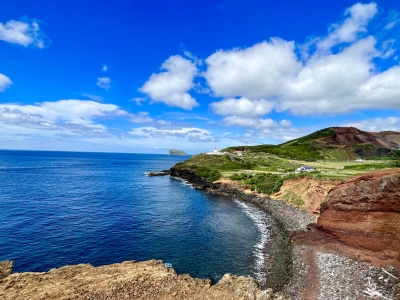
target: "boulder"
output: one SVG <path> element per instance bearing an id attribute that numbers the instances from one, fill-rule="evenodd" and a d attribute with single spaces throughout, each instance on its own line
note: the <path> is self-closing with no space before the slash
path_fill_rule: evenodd
<path id="1" fill-rule="evenodd" d="M 0 280 L 1 280 L 6 277 L 10 275 L 12 271 L 13 265 L 13 261 L 3 261 L 1 262 L 0 263 Z"/>

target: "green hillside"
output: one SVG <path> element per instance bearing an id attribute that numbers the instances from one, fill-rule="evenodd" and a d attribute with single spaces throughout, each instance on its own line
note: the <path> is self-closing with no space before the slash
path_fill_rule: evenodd
<path id="1" fill-rule="evenodd" d="M 349 160 L 353 160 L 359 158 L 371 158 L 390 157 L 395 158 L 400 157 L 400 150 L 397 150 L 390 146 L 382 146 L 386 142 L 385 137 L 385 133 L 372 133 L 361 131 L 355 128 L 349 127 L 332 127 L 323 129 L 302 137 L 277 145 L 269 145 L 271 144 L 252 146 L 243 146 L 227 147 L 221 151 L 232 152 L 236 149 L 241 149 L 246 150 L 246 153 L 269 153 L 283 158 L 309 161 L 324 160 L 340 161 Z M 391 141 L 393 142 L 393 136 Z"/>

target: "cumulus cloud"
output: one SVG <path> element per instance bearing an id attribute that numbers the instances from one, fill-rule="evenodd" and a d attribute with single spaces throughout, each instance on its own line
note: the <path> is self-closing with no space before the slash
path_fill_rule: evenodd
<path id="1" fill-rule="evenodd" d="M 221 115 L 234 115 L 246 117 L 252 117 L 264 115 L 270 112 L 276 103 L 267 101 L 263 99 L 257 100 L 250 100 L 243 97 L 239 99 L 231 98 L 225 99 L 221 101 L 211 103 L 210 105 L 215 113 Z"/>
<path id="2" fill-rule="evenodd" d="M 184 140 L 192 142 L 214 142 L 219 141 L 211 133 L 210 131 L 203 129 L 192 127 L 182 127 L 166 129 L 161 129 L 154 127 L 140 127 L 131 130 L 130 134 L 136 137 L 143 138 L 165 139 Z"/>
<path id="3" fill-rule="evenodd" d="M 241 96 L 250 99 L 257 99 L 270 97 L 274 96 L 280 92 L 286 81 L 294 77 L 297 72 L 301 69 L 301 64 L 298 60 L 294 52 L 295 43 L 276 38 L 272 38 L 269 42 L 265 41 L 248 48 L 242 49 L 238 48 L 226 51 L 220 50 L 210 56 L 206 60 L 208 68 L 204 75 L 209 85 L 216 96 L 229 97 Z"/>
<path id="4" fill-rule="evenodd" d="M 61 100 L 54 102 L 45 102 L 32 105 L 0 104 L 0 122 L 3 126 L 6 125 L 15 129 L 22 128 L 35 130 L 36 133 L 40 132 L 51 131 L 55 134 L 71 135 L 98 136 L 108 136 L 107 130 L 105 126 L 94 122 L 94 119 L 99 118 L 119 116 L 127 115 L 127 113 L 116 106 L 112 104 L 102 104 L 94 101 L 72 100 Z"/>
<path id="5" fill-rule="evenodd" d="M 150 117 L 148 112 L 140 112 L 136 114 L 131 114 L 129 119 L 130 119 L 131 122 L 138 123 L 150 123 L 154 121 L 151 117 Z"/>
<path id="6" fill-rule="evenodd" d="M 291 121 L 287 120 L 283 119 L 285 120 L 281 120 L 280 123 L 280 125 L 285 128 L 290 128 L 292 126 Z"/>
<path id="7" fill-rule="evenodd" d="M 47 38 L 36 21 L 28 22 L 24 22 L 11 20 L 4 24 L 0 22 L 0 40 L 25 46 L 33 45 L 39 48 L 44 48 Z"/>
<path id="8" fill-rule="evenodd" d="M 172 122 L 171 121 L 159 120 L 158 119 L 157 123 L 162 126 L 171 126 L 172 124 Z"/>
<path id="9" fill-rule="evenodd" d="M 400 131 L 400 118 L 398 117 L 393 117 L 381 118 L 377 118 L 369 119 L 365 120 L 349 122 L 343 125 L 344 126 L 350 126 L 355 127 L 362 130 L 371 132 L 388 131 Z"/>
<path id="10" fill-rule="evenodd" d="M 0 73 L 0 92 L 3 92 L 8 86 L 12 84 L 12 82 L 9 77 L 6 76 Z"/>
<path id="11" fill-rule="evenodd" d="M 383 22 L 373 28 L 370 21 L 377 15 L 378 9 L 376 3 L 364 4 L 358 3 L 345 10 L 342 20 L 330 26 L 326 36 L 313 38 L 305 44 L 295 44 L 295 42 L 274 38 L 244 49 L 220 50 L 210 56 L 205 61 L 208 69 L 203 74 L 214 95 L 228 98 L 210 105 L 216 114 L 246 117 L 262 116 L 262 112 L 268 113 L 272 108 L 272 104 L 275 103 L 274 109 L 279 112 L 287 111 L 295 115 L 342 114 L 361 109 L 400 109 L 400 68 L 397 64 L 387 69 L 378 67 L 380 62 L 393 56 L 396 51 L 394 40 L 388 34 L 375 36 L 368 31 L 370 26 L 376 31 L 378 26 L 385 26 Z M 392 28 L 387 26 L 378 30 L 389 31 Z M 391 35 L 396 36 L 395 28 Z M 379 40 L 383 35 L 386 40 Z M 303 55 L 298 54 L 302 51 Z"/>
<path id="12" fill-rule="evenodd" d="M 103 65 L 102 70 L 103 72 L 107 72 L 108 70 L 108 66 L 107 65 Z"/>
<path id="13" fill-rule="evenodd" d="M 274 120 L 270 119 L 260 119 L 248 118 L 236 116 L 230 116 L 225 118 L 220 122 L 226 126 L 235 126 L 251 128 L 256 129 L 268 129 L 275 128 L 279 126 Z"/>
<path id="14" fill-rule="evenodd" d="M 334 46 L 343 43 L 349 43 L 353 42 L 358 38 L 360 33 L 367 33 L 367 25 L 372 18 L 377 14 L 377 7 L 376 3 L 364 4 L 358 3 L 345 10 L 344 16 L 347 18 L 341 23 L 336 23 L 331 25 L 329 29 L 329 33 L 326 37 L 322 39 L 318 39 L 317 45 L 317 49 L 321 51 L 326 51 L 330 50 Z"/>
<path id="15" fill-rule="evenodd" d="M 107 91 L 110 89 L 111 81 L 109 77 L 100 77 L 102 78 L 98 78 L 98 80 L 96 84 L 101 88 L 105 89 Z"/>
<path id="16" fill-rule="evenodd" d="M 189 110 L 199 105 L 194 98 L 192 98 L 188 92 L 193 86 L 193 79 L 197 73 L 197 69 L 194 63 L 189 60 L 185 59 L 178 55 L 169 57 L 162 65 L 160 69 L 166 71 L 156 74 L 153 73 L 149 79 L 139 90 L 139 91 L 148 95 L 152 100 L 152 102 L 160 102 L 172 107 L 177 107 Z"/>

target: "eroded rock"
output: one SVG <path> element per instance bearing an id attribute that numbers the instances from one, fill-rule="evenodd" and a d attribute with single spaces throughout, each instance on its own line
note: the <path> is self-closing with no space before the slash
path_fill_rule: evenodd
<path id="1" fill-rule="evenodd" d="M 321 214 L 317 221 L 316 226 L 309 226 L 309 232 L 299 232 L 292 234 L 292 239 L 298 243 L 323 245 L 324 249 L 348 255 L 356 259 L 370 261 L 377 266 L 394 265 L 400 268 L 400 168 L 369 173 L 355 177 L 333 188 L 328 194 L 326 203 L 321 207 Z"/>
<path id="2" fill-rule="evenodd" d="M 13 265 L 13 261 L 9 261 L 11 260 L 7 261 L 4 261 L 0 262 L 0 280 L 10 275 L 12 271 Z"/>
<path id="3" fill-rule="evenodd" d="M 97 267 L 85 264 L 64 267 L 57 269 L 53 269 L 47 272 L 37 273 L 30 272 L 13 274 L 3 279 L 0 283 L 0 299 L 4 300 L 11 299 L 88 299 L 172 299 L 250 299 L 254 300 L 285 299 L 281 294 L 273 294 L 271 290 L 261 291 L 255 279 L 227 274 L 216 285 L 212 285 L 210 280 L 193 278 L 186 274 L 177 275 L 173 269 L 165 267 L 162 261 L 151 260 L 144 262 L 127 262 Z"/>

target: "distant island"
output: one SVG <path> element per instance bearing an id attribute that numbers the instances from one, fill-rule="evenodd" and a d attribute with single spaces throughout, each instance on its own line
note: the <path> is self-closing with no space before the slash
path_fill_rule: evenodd
<path id="1" fill-rule="evenodd" d="M 184 156 L 188 156 L 188 154 L 183 151 L 179 150 L 171 149 L 169 149 L 168 155 Z"/>

